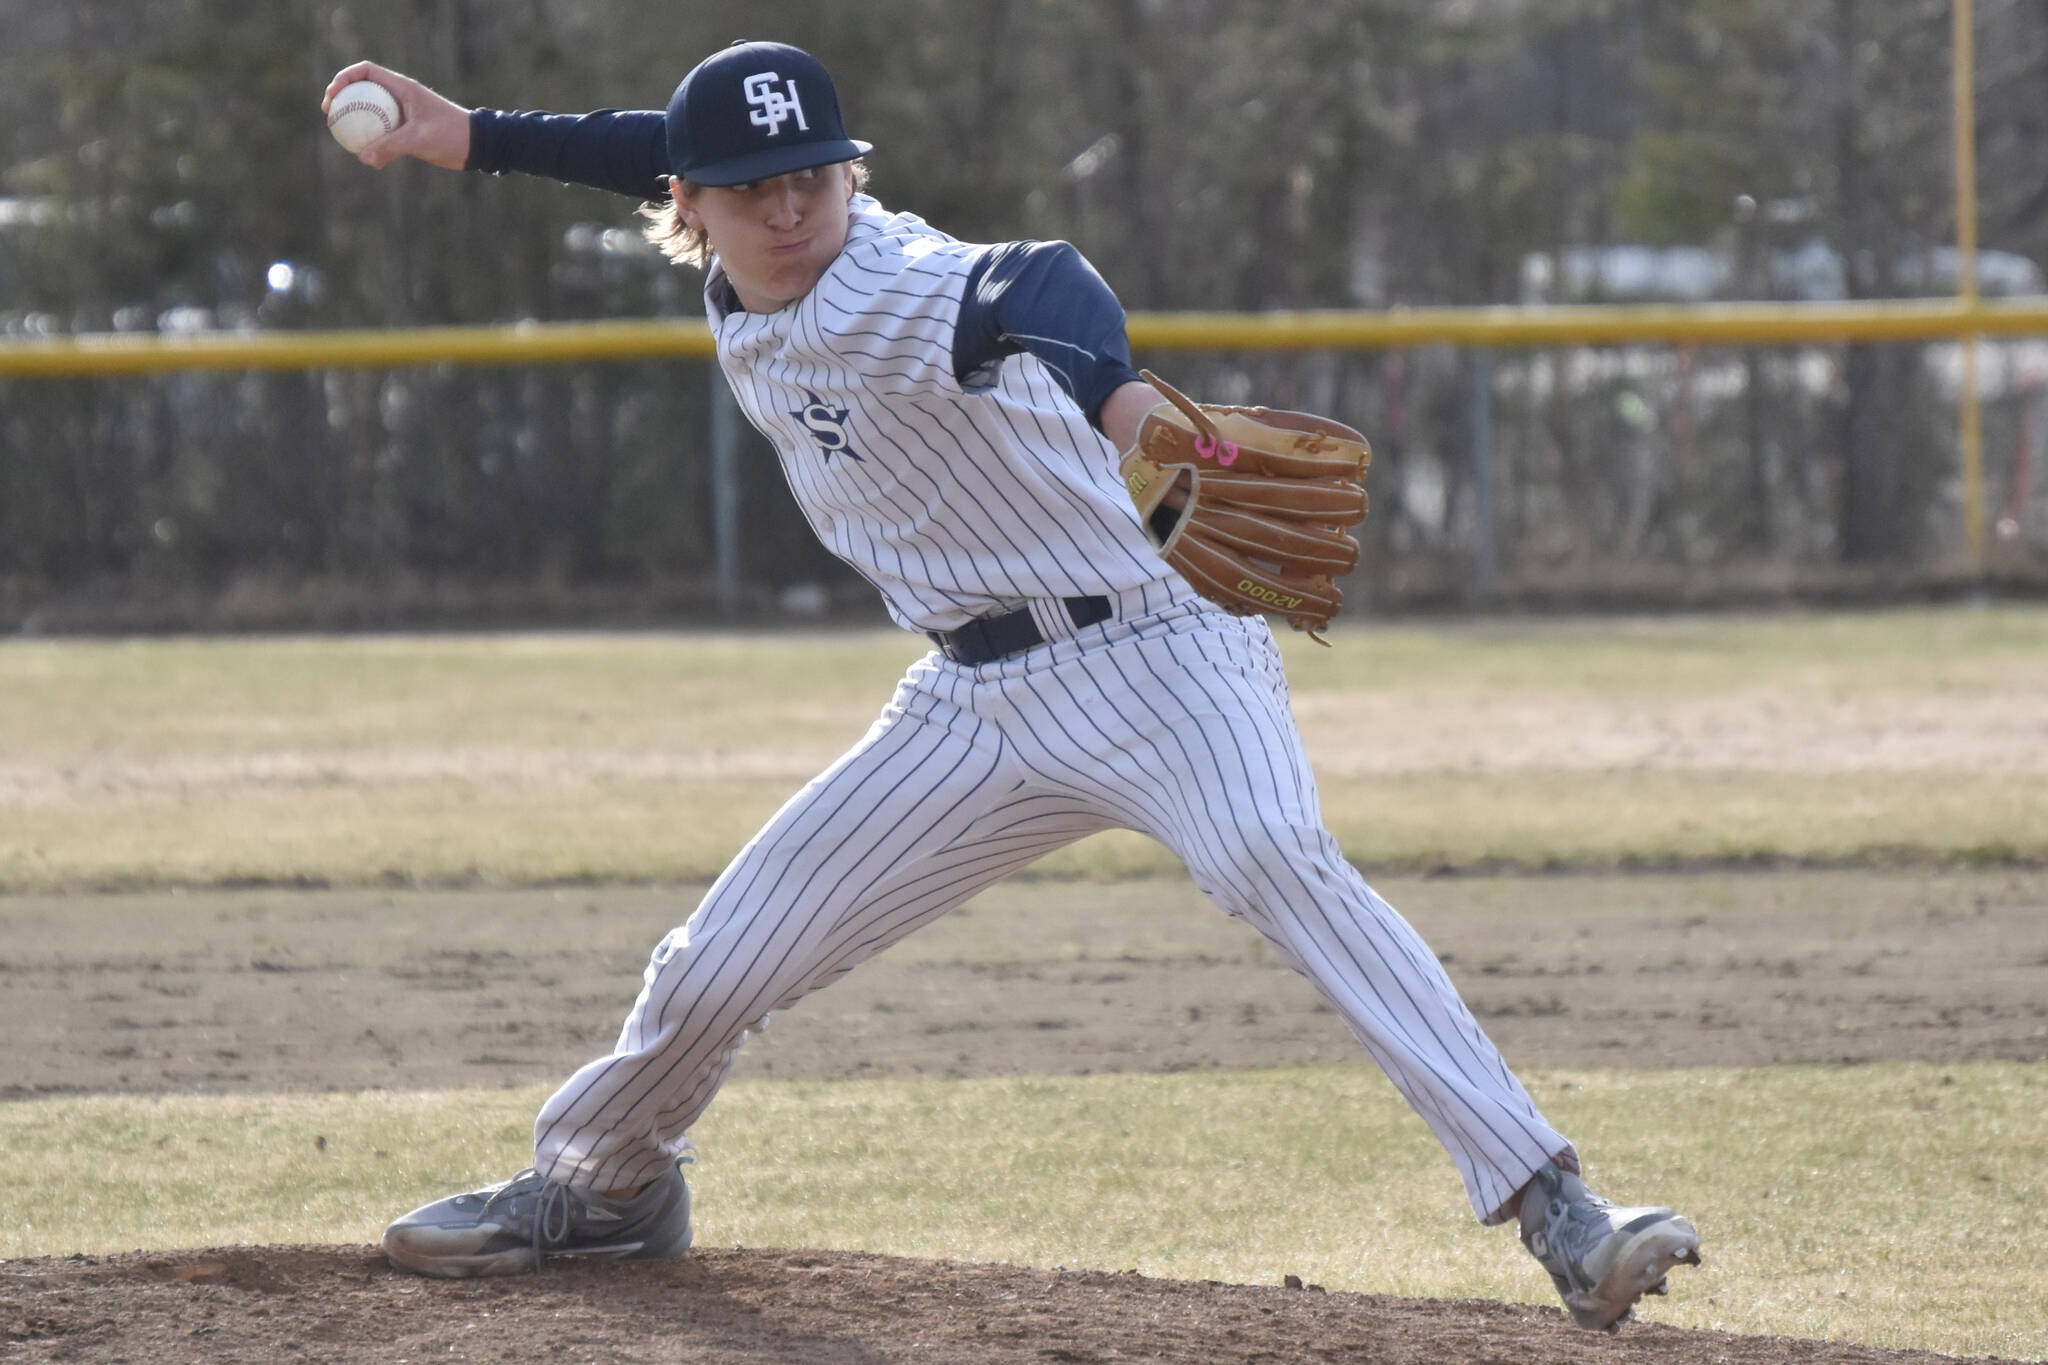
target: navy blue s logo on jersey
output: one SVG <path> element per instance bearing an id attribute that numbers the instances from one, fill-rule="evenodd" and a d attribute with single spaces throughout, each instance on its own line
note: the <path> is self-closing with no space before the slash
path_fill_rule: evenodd
<path id="1" fill-rule="evenodd" d="M 826 460 L 838 453 L 864 462 L 864 457 L 852 447 L 845 425 L 851 410 L 831 406 L 806 388 L 806 406 L 790 413 L 802 424 L 820 447 Z"/>

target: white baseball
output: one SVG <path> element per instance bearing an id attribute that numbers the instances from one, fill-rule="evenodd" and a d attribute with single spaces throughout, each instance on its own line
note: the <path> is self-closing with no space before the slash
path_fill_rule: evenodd
<path id="1" fill-rule="evenodd" d="M 330 102 L 327 119 L 330 132 L 343 147 L 353 153 L 396 129 L 403 122 L 399 101 L 388 89 L 373 81 L 360 80 L 343 87 Z"/>

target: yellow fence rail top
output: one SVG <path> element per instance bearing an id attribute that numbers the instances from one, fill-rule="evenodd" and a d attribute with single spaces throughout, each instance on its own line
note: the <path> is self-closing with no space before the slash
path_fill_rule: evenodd
<path id="1" fill-rule="evenodd" d="M 1445 343 L 1479 347 L 1515 347 L 1641 343 L 1776 344 L 1861 340 L 1919 340 L 1970 335 L 2048 335 L 2048 296 L 2006 300 L 1965 309 L 1956 299 L 1898 300 L 1808 305 L 1748 303 L 1678 306 L 1491 307 L 1240 314 L 1137 314 L 1129 320 L 1133 345 L 1173 349 L 1386 349 Z"/>
<path id="2" fill-rule="evenodd" d="M 56 377 L 136 374 L 196 369 L 261 370 L 548 363 L 712 356 L 712 342 L 703 322 L 623 321 L 334 331 L 216 332 L 175 335 L 109 333 L 0 342 L 0 374 Z"/>
<path id="3" fill-rule="evenodd" d="M 1954 299 L 1815 304 L 1728 304 L 1685 306 L 1502 307 L 1228 313 L 1134 313 L 1128 322 L 1134 348 L 1185 351 L 1346 349 L 1392 349 L 1441 344 L 1502 348 L 1642 343 L 1779 345 L 1845 341 L 1922 340 L 1970 336 L 2048 336 L 2048 295 L 1966 305 Z M 111 333 L 0 341 L 0 375 L 55 377 L 126 375 L 187 370 L 290 370 L 455 365 L 507 365 L 712 357 L 712 339 L 701 321 L 614 321 L 333 331 L 221 332 L 178 335 Z"/>

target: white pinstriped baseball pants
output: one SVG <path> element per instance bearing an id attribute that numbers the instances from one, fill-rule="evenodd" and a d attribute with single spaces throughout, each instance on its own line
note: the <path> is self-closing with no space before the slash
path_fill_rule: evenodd
<path id="1" fill-rule="evenodd" d="M 786 803 L 716 881 L 691 919 L 658 944 L 613 1053 L 582 1068 L 545 1104 L 536 1123 L 536 1166 L 545 1176 L 590 1189 L 638 1184 L 670 1160 L 727 1075 L 749 1028 L 1028 863 L 1091 833 L 1122 826 L 1154 836 L 1184 860 L 1199 888 L 1227 912 L 1249 922 L 1318 989 L 1452 1155 L 1476 1214 L 1489 1221 L 1544 1161 L 1569 1146 L 1543 1119 L 1417 933 L 1364 882 L 1323 827 L 1315 785 L 1291 715 L 1281 661 L 1264 621 L 1227 616 L 1162 583 L 1126 595 L 1112 620 L 1013 657 L 970 669 L 932 655 L 912 665 L 877 722 L 856 746 Z"/>

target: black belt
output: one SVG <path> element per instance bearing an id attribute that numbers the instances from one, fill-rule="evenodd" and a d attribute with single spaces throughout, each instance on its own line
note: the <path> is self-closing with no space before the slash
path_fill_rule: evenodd
<path id="1" fill-rule="evenodd" d="M 984 664 L 1047 642 L 1028 608 L 1022 608 L 1002 615 L 977 619 L 949 632 L 934 631 L 926 632 L 946 657 L 968 667 Z M 1113 610 L 1107 596 L 1073 596 L 1061 600 L 1077 630 L 1109 619 Z"/>

